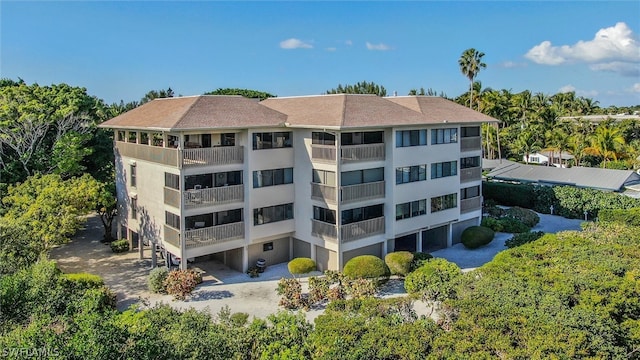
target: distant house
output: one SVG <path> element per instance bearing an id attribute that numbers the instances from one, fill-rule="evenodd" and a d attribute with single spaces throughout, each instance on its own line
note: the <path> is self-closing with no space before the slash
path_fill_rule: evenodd
<path id="1" fill-rule="evenodd" d="M 529 155 L 528 160 L 526 155 L 523 156 L 523 161 L 534 164 L 544 165 L 548 165 L 550 164 L 556 167 L 566 167 L 569 161 L 574 159 L 573 155 L 565 151 L 561 153 L 555 152 L 548 150 L 544 150 Z"/>
<path id="2" fill-rule="evenodd" d="M 630 115 L 622 114 L 610 115 L 612 114 L 606 115 L 594 115 L 574 116 L 560 117 L 559 120 L 583 120 L 591 122 L 598 123 L 606 121 L 612 121 L 619 122 L 625 120 L 640 120 L 640 115 L 636 113 Z"/>
<path id="3" fill-rule="evenodd" d="M 521 164 L 513 162 L 507 162 L 497 166 L 490 171 L 486 176 L 487 179 L 522 183 L 531 183 L 545 185 L 565 185 L 583 188 L 589 188 L 617 192 L 624 192 L 627 190 L 632 190 L 640 186 L 640 174 L 631 170 L 619 170 L 583 167 L 559 168 Z"/>

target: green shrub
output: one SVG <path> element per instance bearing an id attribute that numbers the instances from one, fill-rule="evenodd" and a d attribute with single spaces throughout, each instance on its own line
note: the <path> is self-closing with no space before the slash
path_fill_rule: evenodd
<path id="1" fill-rule="evenodd" d="M 539 216 L 534 211 L 516 206 L 506 210 L 504 214 L 508 217 L 518 220 L 527 226 L 531 228 L 538 224 L 540 220 Z"/>
<path id="2" fill-rule="evenodd" d="M 305 274 L 309 273 L 316 270 L 316 265 L 315 261 L 309 258 L 302 257 L 300 258 L 296 258 L 292 260 L 288 263 L 288 269 L 290 273 L 294 275 Z"/>
<path id="3" fill-rule="evenodd" d="M 80 300 L 80 308 L 85 312 L 89 312 L 93 313 L 116 309 L 117 300 L 116 295 L 107 286 L 101 286 L 99 287 L 86 290 Z"/>
<path id="4" fill-rule="evenodd" d="M 421 294 L 424 299 L 435 301 L 442 301 L 455 296 L 455 282 L 462 274 L 461 270 L 457 265 L 442 258 L 436 258 L 429 261 L 408 275 L 405 279 L 405 289 L 410 294 Z"/>
<path id="5" fill-rule="evenodd" d="M 525 232 L 516 234 L 510 239 L 505 242 L 505 246 L 509 248 L 517 247 L 522 245 L 536 240 L 543 236 L 545 233 L 541 231 L 535 232 Z"/>
<path id="6" fill-rule="evenodd" d="M 609 209 L 601 210 L 598 215 L 599 221 L 606 222 L 617 222 L 633 226 L 640 226 L 640 208 L 633 208 L 626 210 L 611 210 Z"/>
<path id="7" fill-rule="evenodd" d="M 169 272 L 166 267 L 159 267 L 152 270 L 151 271 L 148 278 L 148 288 L 150 292 L 157 293 L 165 293 L 164 281 L 167 277 Z"/>
<path id="8" fill-rule="evenodd" d="M 174 296 L 174 298 L 182 300 L 194 290 L 198 283 L 202 281 L 201 275 L 192 269 L 188 269 L 186 270 L 178 270 L 170 271 L 163 284 L 168 294 Z"/>
<path id="9" fill-rule="evenodd" d="M 531 185 L 512 184 L 499 182 L 483 182 L 482 190 L 485 200 L 492 200 L 500 204 L 508 206 L 518 206 L 526 208 L 533 208 L 535 203 L 534 187 Z"/>
<path id="10" fill-rule="evenodd" d="M 508 217 L 497 219 L 490 217 L 484 217 L 481 223 L 481 226 L 489 228 L 495 232 L 518 233 L 527 232 L 531 229 L 527 225 L 516 219 Z"/>
<path id="11" fill-rule="evenodd" d="M 111 242 L 110 247 L 111 245 L 111 250 L 115 253 L 121 253 L 126 252 L 130 250 L 128 240 L 126 239 L 122 239 Z"/>
<path id="12" fill-rule="evenodd" d="M 503 232 L 504 228 L 503 223 L 498 219 L 491 217 L 483 217 L 482 221 L 481 222 L 481 226 L 486 227 L 491 229 L 495 232 Z"/>
<path id="13" fill-rule="evenodd" d="M 471 226 L 463 231 L 461 236 L 461 240 L 465 247 L 470 249 L 474 249 L 485 245 L 490 243 L 493 239 L 495 234 L 493 230 L 487 227 L 481 226 Z"/>
<path id="14" fill-rule="evenodd" d="M 242 312 L 237 312 L 232 314 L 231 313 L 230 320 L 231 324 L 236 327 L 240 327 L 245 326 L 247 322 L 249 317 L 249 314 Z"/>
<path id="15" fill-rule="evenodd" d="M 390 271 L 392 275 L 406 276 L 411 270 L 411 266 L 414 256 L 411 252 L 405 251 L 400 251 L 396 252 L 393 252 L 386 255 L 384 260 Z"/>
<path id="16" fill-rule="evenodd" d="M 75 290 L 82 290 L 95 289 L 104 286 L 104 280 L 99 276 L 94 274 L 86 273 L 71 273 L 67 274 L 64 274 L 60 277 L 64 287 Z"/>
<path id="17" fill-rule="evenodd" d="M 414 257 L 413 260 L 411 264 L 411 271 L 412 271 L 423 265 L 423 264 L 434 257 L 431 254 L 422 252 L 415 252 L 413 253 Z"/>
<path id="18" fill-rule="evenodd" d="M 383 260 L 373 255 L 362 255 L 353 258 L 346 263 L 343 271 L 346 276 L 352 279 L 363 278 L 373 278 L 388 277 L 390 274 L 390 270 Z"/>

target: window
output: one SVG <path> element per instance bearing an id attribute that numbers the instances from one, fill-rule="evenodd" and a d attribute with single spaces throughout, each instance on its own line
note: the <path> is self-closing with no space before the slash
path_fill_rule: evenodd
<path id="1" fill-rule="evenodd" d="M 221 136 L 221 146 L 235 146 L 235 133 L 222 133 Z"/>
<path id="2" fill-rule="evenodd" d="M 480 196 L 480 186 L 472 186 L 474 187 L 470 187 L 461 189 L 461 200 L 473 198 Z"/>
<path id="3" fill-rule="evenodd" d="M 165 222 L 167 225 L 172 227 L 176 229 L 180 229 L 180 218 L 178 215 L 165 211 Z"/>
<path id="4" fill-rule="evenodd" d="M 431 165 L 431 179 L 435 179 L 444 177 L 453 176 L 457 175 L 457 161 L 450 161 L 452 162 L 435 163 Z"/>
<path id="5" fill-rule="evenodd" d="M 457 143 L 457 128 L 448 128 L 446 129 L 433 129 L 431 132 L 431 141 L 432 145 L 438 144 Z"/>
<path id="6" fill-rule="evenodd" d="M 475 126 L 473 127 L 461 127 L 461 137 L 479 137 L 480 135 L 480 128 L 479 126 Z"/>
<path id="7" fill-rule="evenodd" d="M 117 131 L 117 141 L 119 141 L 124 142 L 125 140 L 125 131 Z"/>
<path id="8" fill-rule="evenodd" d="M 369 144 L 384 143 L 384 131 L 375 131 L 371 132 L 357 132 L 341 133 L 341 145 L 356 145 Z"/>
<path id="9" fill-rule="evenodd" d="M 472 168 L 479 167 L 480 165 L 480 158 L 481 157 L 477 156 L 475 157 L 471 157 L 461 158 L 460 160 L 461 164 L 460 165 L 461 169 Z"/>
<path id="10" fill-rule="evenodd" d="M 288 203 L 290 204 L 285 204 L 267 207 L 262 208 L 254 209 L 254 225 L 258 225 L 276 222 L 293 219 L 294 218 L 293 203 Z"/>
<path id="11" fill-rule="evenodd" d="M 234 209 L 232 210 L 217 212 L 214 215 L 215 221 L 215 225 L 221 225 L 240 222 L 244 221 L 242 215 L 243 209 Z"/>
<path id="12" fill-rule="evenodd" d="M 137 132 L 133 131 L 129 131 L 128 136 L 128 142 L 131 143 L 137 143 Z"/>
<path id="13" fill-rule="evenodd" d="M 293 168 L 284 168 L 282 169 L 259 170 L 253 172 L 253 187 L 258 188 L 293 183 Z"/>
<path id="14" fill-rule="evenodd" d="M 131 218 L 133 219 L 137 219 L 137 198 L 135 197 L 130 197 L 131 209 Z"/>
<path id="15" fill-rule="evenodd" d="M 253 133 L 253 149 L 256 150 L 262 149 L 281 148 L 288 148 L 292 147 L 292 139 L 291 141 L 292 133 L 290 132 L 266 132 L 262 133 Z"/>
<path id="16" fill-rule="evenodd" d="M 384 168 L 376 168 L 372 169 L 366 169 L 353 171 L 343 172 L 341 174 L 341 185 L 345 186 L 375 182 L 384 181 Z"/>
<path id="17" fill-rule="evenodd" d="M 457 207 L 457 193 L 450 194 L 431 198 L 431 212 L 433 213 L 448 209 Z"/>
<path id="18" fill-rule="evenodd" d="M 358 222 L 381 217 L 384 215 L 384 205 L 382 204 L 375 205 L 364 207 L 347 210 L 342 211 L 342 217 L 341 221 L 342 225 L 346 225 L 351 223 Z"/>
<path id="19" fill-rule="evenodd" d="M 425 199 L 420 200 L 396 205 L 396 221 L 400 220 L 427 214 L 426 213 L 427 202 L 428 201 Z"/>
<path id="20" fill-rule="evenodd" d="M 427 130 L 416 130 L 396 131 L 396 147 L 400 147 L 419 146 L 427 145 Z"/>
<path id="21" fill-rule="evenodd" d="M 329 186 L 336 186 L 336 179 L 335 172 L 331 171 L 312 169 L 312 182 L 317 184 L 321 184 Z"/>
<path id="22" fill-rule="evenodd" d="M 214 177 L 215 181 L 214 183 L 214 187 L 220 187 L 232 185 L 240 185 L 243 183 L 242 176 L 242 171 L 231 171 L 227 172 L 214 173 Z"/>
<path id="23" fill-rule="evenodd" d="M 418 165 L 414 166 L 396 168 L 396 184 L 401 184 L 413 182 L 426 180 L 426 165 Z"/>
<path id="24" fill-rule="evenodd" d="M 180 186 L 179 175 L 169 173 L 165 172 L 165 187 L 166 187 L 178 190 L 180 189 Z"/>
<path id="25" fill-rule="evenodd" d="M 130 186 L 135 187 L 136 187 L 136 164 L 131 164 L 130 167 Z"/>
<path id="26" fill-rule="evenodd" d="M 149 143 L 149 134 L 145 132 L 141 132 L 140 135 L 140 144 L 143 144 L 148 145 Z"/>
<path id="27" fill-rule="evenodd" d="M 312 144 L 323 145 L 335 145 L 335 135 L 330 133 L 322 132 L 312 132 Z"/>
<path id="28" fill-rule="evenodd" d="M 316 206 L 313 206 L 313 219 L 319 221 L 331 224 L 336 224 L 336 217 L 335 210 L 332 210 Z"/>

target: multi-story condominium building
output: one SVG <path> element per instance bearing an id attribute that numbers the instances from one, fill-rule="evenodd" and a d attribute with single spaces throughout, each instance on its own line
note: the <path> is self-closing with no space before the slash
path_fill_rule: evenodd
<path id="1" fill-rule="evenodd" d="M 395 250 L 433 251 L 459 242 L 461 233 L 466 227 L 479 224 L 481 217 L 481 123 L 498 121 L 440 97 L 387 97 L 342 94 L 268 99 L 260 102 L 236 96 L 203 96 L 157 99 L 103 123 L 102 127 L 114 129 L 119 217 L 118 226 L 123 236 L 155 242 L 179 258 L 213 258 L 243 272 L 259 258 L 271 264 L 287 261 L 295 257 L 310 257 L 317 262 L 319 270 L 339 269 L 354 256 L 368 254 L 380 256 Z"/>

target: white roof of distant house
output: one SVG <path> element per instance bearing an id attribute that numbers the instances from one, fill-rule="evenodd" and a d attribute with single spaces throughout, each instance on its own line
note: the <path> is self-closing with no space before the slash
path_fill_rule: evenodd
<path id="1" fill-rule="evenodd" d="M 595 122 L 601 122 L 609 120 L 617 121 L 630 120 L 640 120 L 640 115 L 635 114 L 633 115 L 620 114 L 614 115 L 609 114 L 607 115 L 594 115 L 572 116 L 560 117 L 559 120 L 579 120 L 581 119 L 586 121 Z"/>
<path id="2" fill-rule="evenodd" d="M 535 153 L 530 154 L 530 156 L 535 156 L 536 153 L 539 154 L 543 155 L 550 158 L 551 157 L 557 158 L 560 154 L 556 151 L 548 150 L 543 150 Z M 561 159 L 564 160 L 568 160 L 576 158 L 570 153 L 565 151 L 562 151 L 561 155 Z"/>
<path id="3" fill-rule="evenodd" d="M 533 183 L 548 185 L 567 185 L 585 188 L 589 188 L 612 191 L 622 191 L 625 187 L 637 184 L 640 184 L 640 174 L 631 170 L 619 170 L 583 167 L 560 168 L 545 166 L 528 165 L 511 162 L 507 162 L 495 168 L 485 177 L 497 180 Z"/>

